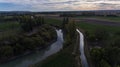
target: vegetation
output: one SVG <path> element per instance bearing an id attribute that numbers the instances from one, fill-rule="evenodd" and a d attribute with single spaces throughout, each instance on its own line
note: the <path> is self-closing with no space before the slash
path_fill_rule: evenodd
<path id="1" fill-rule="evenodd" d="M 61 24 L 62 20 L 58 18 L 46 18 L 35 16 L 26 15 L 18 16 L 0 16 L 0 58 L 0 62 L 3 62 L 21 55 L 24 55 L 35 51 L 46 47 L 53 41 L 56 39 L 56 34 L 55 29 L 51 26 L 49 25 L 57 26 L 63 29 L 64 39 L 63 49 L 59 52 L 49 57 L 41 63 L 41 62 L 34 65 L 32 66 L 35 67 L 76 67 L 77 63 L 75 59 L 78 55 L 79 53 L 75 54 L 77 53 L 73 54 L 74 48 L 77 43 L 76 25 L 81 29 L 83 29 L 85 34 L 85 38 L 87 41 L 88 50 L 90 54 L 90 57 L 92 62 L 93 67 L 120 67 L 120 31 L 120 27 L 109 26 L 105 25 L 91 24 L 82 22 L 78 23 L 76 23 L 72 20 L 70 20 L 67 17 L 73 17 L 77 15 L 71 14 L 60 15 L 62 16 L 67 16 L 65 17 L 67 18 L 63 18 L 63 24 L 62 22 Z M 111 16 L 110 17 L 106 16 L 103 17 L 99 16 L 93 16 L 93 17 L 111 21 L 119 21 L 119 17 L 115 17 Z M 82 13 L 87 16 L 81 16 L 77 18 L 87 18 L 85 17 L 92 14 L 87 13 L 87 14 Z M 15 30 L 19 28 L 19 32 L 18 30 Z"/>

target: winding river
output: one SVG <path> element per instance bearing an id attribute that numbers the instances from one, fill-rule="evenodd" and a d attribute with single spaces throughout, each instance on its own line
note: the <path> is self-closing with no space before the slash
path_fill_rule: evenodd
<path id="1" fill-rule="evenodd" d="M 79 40 L 80 44 L 79 42 L 80 46 L 80 51 L 81 55 L 80 55 L 82 66 L 83 67 L 89 67 L 87 61 L 86 57 L 84 53 L 84 35 L 77 29 L 75 30 L 79 33 L 80 37 L 80 42 Z"/>
<path id="2" fill-rule="evenodd" d="M 0 64 L 0 67 L 27 67 L 32 64 L 34 64 L 43 60 L 47 57 L 61 50 L 63 46 L 63 34 L 61 29 L 57 30 L 56 29 L 57 35 L 57 41 L 56 42 L 52 44 L 48 47 L 47 48 L 40 51 L 36 51 L 35 53 L 28 55 L 22 57 L 9 62 L 2 64 Z"/>

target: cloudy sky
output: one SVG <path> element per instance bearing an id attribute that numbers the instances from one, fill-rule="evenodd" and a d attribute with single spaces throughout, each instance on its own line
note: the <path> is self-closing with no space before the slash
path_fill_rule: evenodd
<path id="1" fill-rule="evenodd" d="M 0 11 L 68 11 L 72 10 L 72 11 L 76 10 L 74 11 L 79 10 L 120 10 L 120 0 L 0 0 Z"/>

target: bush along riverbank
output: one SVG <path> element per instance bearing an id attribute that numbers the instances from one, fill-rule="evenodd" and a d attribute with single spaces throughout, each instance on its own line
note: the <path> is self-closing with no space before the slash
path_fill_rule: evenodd
<path id="1" fill-rule="evenodd" d="M 23 56 L 31 53 L 37 50 L 40 50 L 40 49 L 44 48 L 50 45 L 50 44 L 56 41 L 57 38 L 57 35 L 55 30 L 55 28 L 52 27 L 53 26 L 47 25 L 47 24 L 41 24 L 37 26 L 34 26 L 34 24 L 33 23 L 36 21 L 33 21 L 33 20 L 35 20 L 35 19 L 32 19 L 33 22 L 30 23 L 29 25 L 25 24 L 28 23 L 28 21 L 32 20 L 29 17 L 25 17 L 30 19 L 26 19 L 27 20 L 21 23 L 21 27 L 24 31 L 19 32 L 17 35 L 12 36 L 5 38 L 4 39 L 0 40 L 0 63 L 4 63 L 8 61 L 10 61 L 14 59 L 19 58 L 20 56 Z M 41 19 L 40 20 L 37 20 L 37 21 L 40 21 L 43 22 L 43 21 L 41 21 Z M 39 22 L 36 25 L 39 24 Z M 32 23 L 33 25 L 31 25 Z M 23 17 L 22 17 L 23 18 Z M 25 20 L 25 19 L 24 19 Z M 33 26 L 34 26 L 34 27 Z M 9 34 L 9 33 L 8 34 Z"/>
<path id="2" fill-rule="evenodd" d="M 76 26 L 74 22 L 75 21 L 70 20 L 70 22 L 68 18 L 64 18 L 63 22 L 62 26 L 63 25 L 62 27 L 64 35 L 64 40 L 63 49 L 57 53 L 47 58 L 46 59 L 46 60 L 41 61 L 43 62 L 37 62 L 39 63 L 29 66 L 32 67 L 80 67 L 80 63 L 77 62 L 80 62 L 80 58 L 78 58 L 80 53 L 79 54 L 78 49 L 79 43 L 78 45 L 79 41 L 78 43 L 79 39 L 78 41 L 79 38 L 77 38 L 78 36 L 76 30 Z"/>

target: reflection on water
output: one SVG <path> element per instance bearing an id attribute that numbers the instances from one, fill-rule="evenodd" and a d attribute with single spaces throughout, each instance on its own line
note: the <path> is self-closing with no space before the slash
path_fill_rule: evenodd
<path id="1" fill-rule="evenodd" d="M 77 29 L 76 29 L 80 36 L 80 51 L 81 55 L 80 56 L 82 64 L 82 67 L 89 67 L 87 61 L 86 57 L 84 53 L 84 37 L 82 33 Z"/>
<path id="2" fill-rule="evenodd" d="M 61 49 L 62 49 L 63 43 L 63 34 L 61 28 L 60 30 L 56 30 L 57 34 L 57 41 L 54 43 L 50 45 L 50 46 L 43 50 L 39 51 L 35 52 L 37 53 L 33 53 L 29 55 L 27 55 L 12 61 L 4 64 L 0 64 L 0 67 L 27 67 L 32 64 L 34 64 L 45 59 L 47 57 L 57 52 Z"/>

